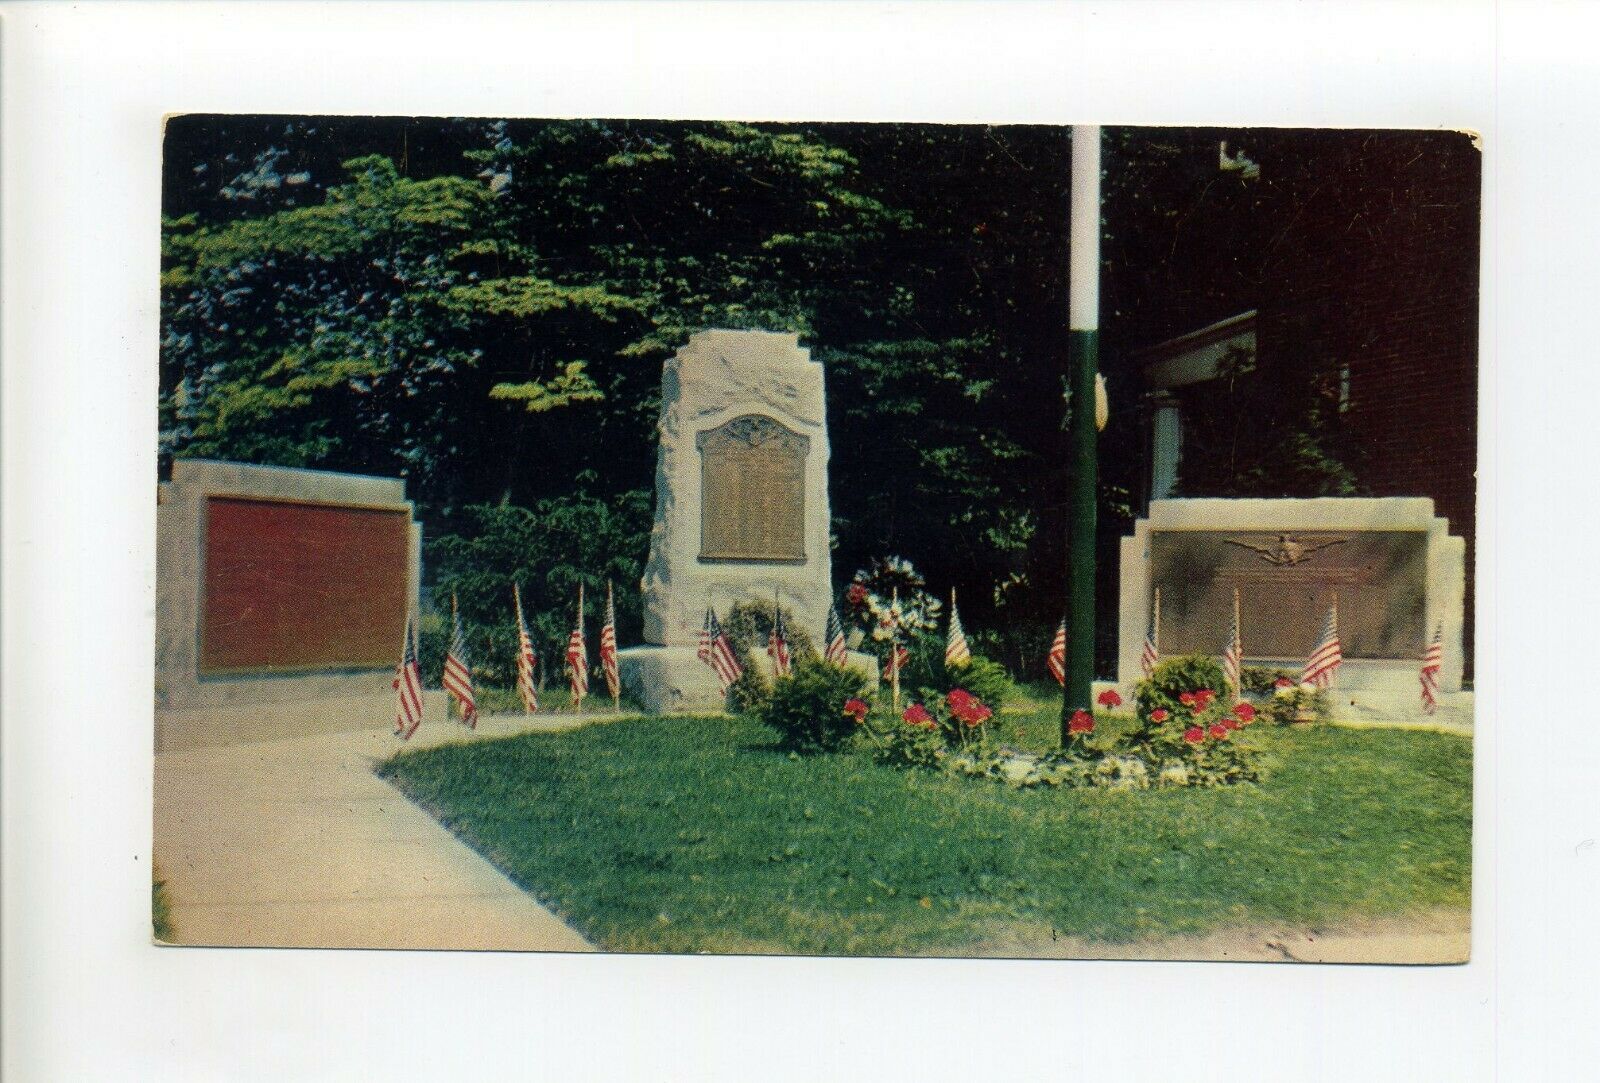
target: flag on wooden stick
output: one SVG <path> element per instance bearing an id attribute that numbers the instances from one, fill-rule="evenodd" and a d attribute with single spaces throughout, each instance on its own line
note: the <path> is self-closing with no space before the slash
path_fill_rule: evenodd
<path id="1" fill-rule="evenodd" d="M 1054 639 L 1047 655 L 1047 667 L 1050 673 L 1059 683 L 1064 685 L 1065 677 L 1066 649 L 1066 621 L 1064 617 L 1058 628 Z"/>
<path id="2" fill-rule="evenodd" d="M 535 683 L 536 658 L 531 637 L 527 628 L 520 599 L 519 585 L 514 584 L 514 603 L 518 634 L 518 647 L 516 663 L 516 680 L 517 690 L 526 714 L 536 714 L 538 709 L 537 689 Z"/>
<path id="3" fill-rule="evenodd" d="M 951 596 L 951 611 L 945 656 L 946 668 L 964 666 L 970 664 L 972 655 L 960 621 L 956 603 L 956 592 L 952 587 Z"/>
<path id="4" fill-rule="evenodd" d="M 908 659 L 908 652 L 901 646 L 899 638 L 899 622 L 898 587 L 892 589 L 891 607 L 883 620 L 883 626 L 888 630 L 890 647 L 889 656 L 884 675 L 891 683 L 892 708 L 897 714 L 900 695 L 900 682 L 901 674 Z"/>
<path id="5" fill-rule="evenodd" d="M 394 683 L 397 693 L 397 710 L 394 733 L 402 739 L 409 739 L 421 723 L 423 711 L 423 700 L 415 630 L 412 616 L 408 611 L 402 657 L 396 671 Z"/>
<path id="6" fill-rule="evenodd" d="M 783 624 L 782 611 L 775 596 L 774 621 L 768 644 L 768 654 L 772 660 L 773 674 L 775 678 L 789 677 L 792 671 L 789 647 L 786 640 Z"/>
<path id="7" fill-rule="evenodd" d="M 1236 703 L 1241 699 L 1242 656 L 1242 641 L 1241 637 L 1239 591 L 1235 588 L 1233 599 L 1233 612 L 1230 636 L 1222 655 L 1222 668 L 1226 684 Z"/>
<path id="8" fill-rule="evenodd" d="M 1424 713 L 1435 714 L 1439 704 L 1439 674 L 1443 666 L 1442 622 L 1436 626 L 1435 635 L 1424 651 L 1420 671 L 1421 694 Z"/>
<path id="9" fill-rule="evenodd" d="M 824 653 L 824 661 L 841 666 L 847 665 L 847 646 L 844 630 L 835 606 L 830 608 L 827 619 L 826 632 L 826 645 Z"/>
<path id="10" fill-rule="evenodd" d="M 1332 685 L 1336 672 L 1342 663 L 1342 654 L 1337 625 L 1337 596 L 1333 597 L 1319 641 L 1309 656 L 1302 673 L 1302 683 L 1308 683 L 1318 688 L 1327 689 Z"/>
<path id="11" fill-rule="evenodd" d="M 608 690 L 616 706 L 620 711 L 620 684 L 613 594 L 611 584 L 608 580 L 605 616 L 600 636 L 599 655 Z"/>
<path id="12" fill-rule="evenodd" d="M 1154 592 L 1151 615 L 1141 652 L 1140 663 L 1142 674 L 1147 678 L 1151 677 L 1159 659 L 1160 589 L 1156 588 Z"/>
<path id="13" fill-rule="evenodd" d="M 572 698 L 576 709 L 581 710 L 582 702 L 588 691 L 588 669 L 583 610 L 583 587 L 581 583 L 579 587 L 576 621 L 569 638 L 566 654 L 566 661 Z"/>
<path id="14" fill-rule="evenodd" d="M 456 597 L 452 591 L 452 636 L 444 664 L 442 683 L 445 689 L 456 701 L 460 710 L 462 723 L 470 728 L 476 728 L 477 712 L 470 668 L 470 662 Z"/>
<path id="15" fill-rule="evenodd" d="M 730 640 L 722 629 L 713 608 L 708 606 L 697 653 L 699 659 L 707 664 L 717 676 L 721 692 L 725 695 L 730 687 L 743 674 L 743 668 L 737 657 Z"/>

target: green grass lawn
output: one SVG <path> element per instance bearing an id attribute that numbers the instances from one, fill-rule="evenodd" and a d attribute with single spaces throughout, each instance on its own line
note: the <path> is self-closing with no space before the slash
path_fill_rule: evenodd
<path id="1" fill-rule="evenodd" d="M 609 949 L 657 951 L 771 951 L 843 954 L 949 954 L 999 938 L 1069 935 L 1116 941 L 1260 922 L 1323 922 L 1469 905 L 1471 742 L 1461 737 L 1424 732 L 1250 727 L 1240 736 L 1264 751 L 1265 782 L 1219 790 L 1012 790 L 997 783 L 881 767 L 856 753 L 796 758 L 775 748 L 772 733 L 748 718 L 634 718 L 573 731 L 402 752 L 382 768 L 383 774 L 592 940 Z M 1015 744 L 1050 748 L 1056 728 L 1055 704 L 1042 699 L 1003 716 L 1002 730 Z"/>

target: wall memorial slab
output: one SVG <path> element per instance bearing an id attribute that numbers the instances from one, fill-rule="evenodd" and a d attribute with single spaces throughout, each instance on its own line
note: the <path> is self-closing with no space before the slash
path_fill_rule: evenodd
<path id="1" fill-rule="evenodd" d="M 1417 662 L 1436 625 L 1443 628 L 1445 656 L 1440 688 L 1447 693 L 1461 690 L 1463 667 L 1464 545 L 1425 498 L 1322 498 L 1314 499 L 1180 499 L 1151 501 L 1149 513 L 1122 542 L 1118 680 L 1128 686 L 1140 678 L 1139 659 L 1155 589 L 1161 589 L 1161 654 L 1220 653 L 1229 635 L 1234 590 L 1239 592 L 1246 663 L 1297 670 L 1317 640 L 1328 605 L 1337 597 L 1344 664 L 1338 686 L 1345 691 L 1387 689 L 1397 697 L 1415 698 Z"/>
<path id="2" fill-rule="evenodd" d="M 392 723 L 393 695 L 390 682 L 401 644 L 407 611 L 416 607 L 420 583 L 420 531 L 401 479 L 180 459 L 158 491 L 156 708 L 158 745 L 162 749 Z"/>

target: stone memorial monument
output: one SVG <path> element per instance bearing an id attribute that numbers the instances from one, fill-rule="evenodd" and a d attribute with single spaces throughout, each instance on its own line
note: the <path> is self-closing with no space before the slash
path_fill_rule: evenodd
<path id="1" fill-rule="evenodd" d="M 393 725 L 394 695 L 391 681 L 401 648 L 407 612 L 418 607 L 421 531 L 402 479 L 180 458 L 157 491 L 156 734 L 158 751 Z"/>
<path id="2" fill-rule="evenodd" d="M 829 448 L 824 407 L 824 373 L 793 333 L 711 330 L 697 333 L 664 365 L 656 483 L 657 504 L 648 561 L 643 577 L 645 645 L 620 651 L 621 678 L 629 692 L 650 711 L 722 709 L 725 702 L 711 669 L 697 658 L 698 640 L 708 605 L 724 620 L 735 603 L 777 601 L 820 646 L 832 597 L 828 483 Z M 875 660 L 855 654 L 851 663 L 875 675 Z"/>
<path id="3" fill-rule="evenodd" d="M 1141 677 L 1139 661 L 1156 589 L 1161 590 L 1160 652 L 1163 657 L 1192 653 L 1220 653 L 1230 633 L 1233 591 L 1239 592 L 1245 664 L 1298 671 L 1318 639 L 1330 603 L 1337 597 L 1339 634 L 1344 661 L 1331 696 L 1337 715 L 1403 717 L 1420 712 L 1418 661 L 1435 628 L 1443 628 L 1444 662 L 1438 681 L 1447 701 L 1463 687 L 1464 539 L 1449 534 L 1447 520 L 1435 516 L 1432 501 L 1425 498 L 1320 498 L 1312 499 L 1175 499 L 1151 501 L 1149 514 L 1122 543 L 1118 683 L 1129 687 Z"/>

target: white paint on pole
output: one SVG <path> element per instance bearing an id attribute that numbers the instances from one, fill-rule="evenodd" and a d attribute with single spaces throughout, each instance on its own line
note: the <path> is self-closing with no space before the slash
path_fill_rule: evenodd
<path id="1" fill-rule="evenodd" d="M 1069 303 L 1070 329 L 1075 330 L 1098 330 L 1099 303 L 1101 131 L 1099 125 L 1074 125 L 1072 129 L 1070 208 Z"/>

